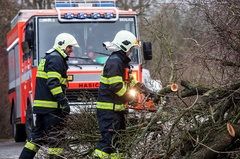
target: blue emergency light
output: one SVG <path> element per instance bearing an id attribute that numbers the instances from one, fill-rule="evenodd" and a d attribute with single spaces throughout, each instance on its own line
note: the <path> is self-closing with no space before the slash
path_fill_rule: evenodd
<path id="1" fill-rule="evenodd" d="M 105 19 L 109 19 L 114 18 L 114 14 L 110 12 L 106 12 L 108 13 L 104 13 L 104 17 Z"/>
<path id="2" fill-rule="evenodd" d="M 87 13 L 78 13 L 77 16 L 78 19 L 86 19 L 87 17 Z"/>
<path id="3" fill-rule="evenodd" d="M 84 0 L 86 1 L 80 0 L 73 0 L 75 1 L 69 0 L 55 0 L 55 6 L 56 8 L 63 7 L 115 7 L 115 0 L 102 0 L 90 1 Z"/>
<path id="4" fill-rule="evenodd" d="M 74 14 L 75 13 L 64 13 L 64 18 L 67 19 L 73 19 L 75 17 Z"/>
<path id="5" fill-rule="evenodd" d="M 86 18 L 95 19 L 100 19 L 98 18 L 106 19 L 110 19 L 115 18 L 115 15 L 113 13 L 109 12 L 102 14 L 101 14 L 97 12 L 94 12 L 90 14 L 84 13 L 76 13 L 78 14 L 70 13 L 64 13 L 63 18 L 66 19 L 70 19 L 68 20 L 76 18 L 77 19 L 88 19 Z"/>
<path id="6" fill-rule="evenodd" d="M 91 13 L 90 18 L 95 19 L 96 19 L 100 18 L 100 13 L 94 12 L 96 13 Z"/>
<path id="7" fill-rule="evenodd" d="M 97 0 L 91 1 L 85 0 L 55 0 L 55 6 L 58 13 L 58 17 L 59 21 L 64 22 L 73 22 L 78 21 L 78 22 L 82 21 L 83 22 L 88 21 L 92 21 L 94 18 L 94 21 L 116 21 L 118 18 L 119 17 L 117 8 L 115 6 L 115 0 Z M 97 7 L 113 7 L 109 9 L 114 11 L 112 12 L 94 12 L 95 11 L 93 10 L 98 10 Z M 93 12 L 91 13 L 80 12 L 76 13 L 76 12 L 78 9 L 79 8 L 84 10 L 84 8 L 88 8 L 89 10 L 89 7 L 93 7 L 96 8 L 92 10 Z M 70 10 L 72 9 L 72 11 L 68 12 L 64 12 L 65 9 Z"/>

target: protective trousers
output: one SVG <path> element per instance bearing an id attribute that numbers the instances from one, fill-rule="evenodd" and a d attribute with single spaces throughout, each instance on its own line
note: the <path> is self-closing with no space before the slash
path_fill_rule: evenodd
<path id="1" fill-rule="evenodd" d="M 50 158 L 55 159 L 57 159 L 59 154 L 60 156 L 63 152 L 63 148 L 59 148 L 59 141 L 57 140 L 60 140 L 65 136 L 59 131 L 62 130 L 62 126 L 63 117 L 61 113 L 57 113 L 55 114 L 36 114 L 36 126 L 34 130 L 31 134 L 30 140 L 26 143 L 20 155 L 19 159 L 33 159 L 35 155 L 38 151 L 40 147 L 38 147 L 42 145 L 46 142 L 46 138 L 47 136 L 48 149 L 48 153 Z"/>
<path id="2" fill-rule="evenodd" d="M 119 142 L 122 137 L 123 134 L 124 136 L 124 130 L 126 129 L 125 122 L 124 112 L 122 111 L 116 111 L 101 109 L 97 109 L 97 115 L 100 133 L 102 138 L 99 141 L 94 152 L 94 156 L 100 158 L 105 159 L 109 158 L 116 159 L 120 158 L 118 157 L 114 157 L 112 156 L 117 156 L 117 154 L 122 154 L 122 153 L 124 146 L 121 144 L 119 144 L 123 142 Z M 116 153 L 116 152 L 120 152 L 121 153 Z"/>

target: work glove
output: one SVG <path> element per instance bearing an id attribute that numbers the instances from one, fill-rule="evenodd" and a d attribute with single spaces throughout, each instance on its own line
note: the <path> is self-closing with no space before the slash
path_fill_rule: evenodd
<path id="1" fill-rule="evenodd" d="M 69 100 L 65 97 L 64 99 L 60 101 L 60 105 L 62 106 L 62 114 L 65 116 L 70 114 L 70 107 L 68 101 Z"/>
<path id="2" fill-rule="evenodd" d="M 64 106 L 62 108 L 62 114 L 65 116 L 70 114 L 70 106 L 68 105 Z"/>

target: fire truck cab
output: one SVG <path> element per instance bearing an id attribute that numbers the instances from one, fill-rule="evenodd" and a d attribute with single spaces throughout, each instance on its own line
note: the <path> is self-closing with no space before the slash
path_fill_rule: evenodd
<path id="1" fill-rule="evenodd" d="M 137 24 L 137 16 L 136 12 L 132 11 L 119 10 L 115 5 L 115 1 L 95 0 L 76 0 L 73 2 L 65 0 L 55 0 L 55 6 L 53 9 L 31 10 L 20 10 L 11 23 L 11 29 L 7 36 L 8 67 L 9 69 L 9 99 L 11 106 L 11 122 L 15 141 L 20 142 L 26 140 L 34 126 L 34 117 L 32 113 L 32 105 L 34 97 L 35 80 L 38 65 L 40 61 L 44 56 L 46 51 L 52 48 L 56 36 L 61 33 L 65 32 L 73 35 L 79 43 L 80 48 L 75 48 L 69 58 L 68 63 L 69 67 L 68 74 L 68 89 L 66 93 L 71 105 L 95 105 L 100 77 L 103 66 L 106 60 L 111 53 L 106 50 L 102 45 L 103 42 L 112 40 L 117 32 L 124 29 L 130 31 L 139 38 Z M 152 56 L 151 47 L 151 42 L 142 43 L 144 55 L 142 55 L 140 49 L 133 49 L 132 53 L 130 56 L 131 60 L 132 70 L 138 81 L 142 82 L 142 56 L 147 60 L 151 60 Z"/>

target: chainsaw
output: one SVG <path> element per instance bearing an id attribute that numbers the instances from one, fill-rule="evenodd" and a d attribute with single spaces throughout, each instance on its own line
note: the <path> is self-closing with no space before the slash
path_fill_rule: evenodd
<path id="1" fill-rule="evenodd" d="M 142 84 L 139 83 L 139 86 L 134 88 L 130 88 L 129 93 L 130 91 L 129 95 L 132 96 L 133 100 L 132 101 L 127 103 L 126 105 L 128 109 L 141 110 L 145 110 L 153 112 L 156 111 L 155 104 L 153 101 L 152 96 L 153 98 L 153 93 Z M 133 79 L 132 80 L 131 74 L 132 72 L 131 67 L 125 69 L 125 82 L 128 86 L 128 88 L 130 84 Z"/>
<path id="2" fill-rule="evenodd" d="M 141 110 L 146 110 L 151 112 L 155 112 L 156 110 L 156 105 L 153 101 L 153 98 L 151 93 L 150 92 L 148 93 L 143 93 L 139 92 L 135 89 L 131 89 L 130 91 L 130 95 L 134 97 L 133 101 L 127 103 L 127 107 L 128 109 Z"/>

